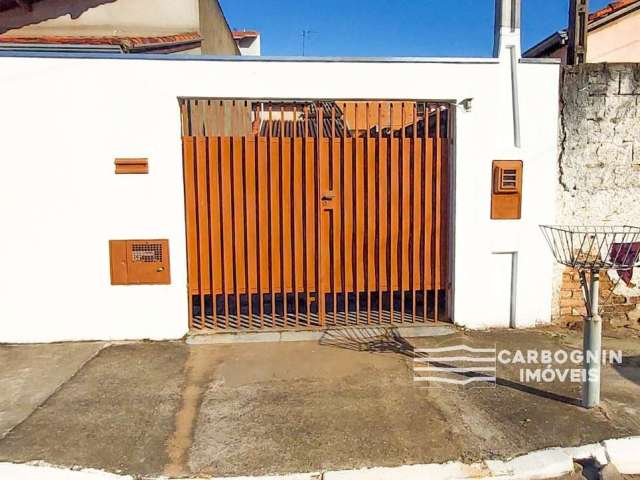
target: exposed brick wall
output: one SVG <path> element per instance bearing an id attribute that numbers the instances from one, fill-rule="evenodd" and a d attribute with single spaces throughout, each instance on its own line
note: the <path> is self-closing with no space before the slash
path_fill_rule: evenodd
<path id="1" fill-rule="evenodd" d="M 561 111 L 559 141 L 559 173 L 557 223 L 590 225 L 607 224 L 640 225 L 640 64 L 589 64 L 563 67 L 561 91 Z M 554 280 L 554 319 L 565 323 L 578 321 L 584 310 L 577 274 L 558 266 Z M 635 272 L 630 286 L 620 281 L 609 301 L 613 303 L 603 308 L 603 319 L 617 325 L 626 324 L 638 325 L 638 312 L 640 308 L 640 272 Z M 601 288 L 603 298 L 608 296 L 618 278 L 615 272 L 602 275 Z"/>
<path id="2" fill-rule="evenodd" d="M 600 301 L 602 308 L 601 314 L 605 322 L 615 327 L 626 326 L 640 327 L 640 296 L 625 295 L 616 293 L 617 278 L 612 279 L 604 272 L 600 273 Z M 565 268 L 562 274 L 562 281 L 559 298 L 559 316 L 556 321 L 566 326 L 573 326 L 581 323 L 586 312 L 579 275 L 577 271 L 573 269 Z"/>

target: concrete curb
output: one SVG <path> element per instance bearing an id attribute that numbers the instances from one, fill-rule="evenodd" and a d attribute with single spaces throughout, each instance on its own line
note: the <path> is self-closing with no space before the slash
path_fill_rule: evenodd
<path id="1" fill-rule="evenodd" d="M 601 467 L 611 462 L 621 474 L 640 474 L 640 436 L 606 440 L 600 443 L 564 448 L 557 447 L 531 452 L 505 461 L 499 460 L 486 460 L 478 463 L 470 464 L 454 461 L 441 464 L 407 465 L 396 467 L 378 467 L 358 469 L 255 477 L 248 476 L 236 477 L 224 477 L 224 480 L 425 480 L 497 479 L 504 480 L 528 480 L 553 478 L 573 472 L 575 461 L 592 459 Z M 0 478 L 15 480 L 134 480 L 131 476 L 113 474 L 97 470 L 87 469 L 77 470 L 54 467 L 40 462 L 23 464 L 0 463 Z M 222 480 L 222 477 L 209 477 L 200 480 Z M 168 480 L 167 476 L 157 478 Z"/>
<path id="2" fill-rule="evenodd" d="M 618 470 L 621 474 L 635 474 L 640 473 L 640 436 L 617 439 L 612 439 L 602 442 L 606 451 L 609 460 Z"/>
<path id="3" fill-rule="evenodd" d="M 17 464 L 0 462 L 0 478 L 9 480 L 133 480 L 133 477 L 126 475 L 119 475 L 93 469 L 71 469 L 56 467 L 40 462 L 34 462 L 26 464 Z"/>
<path id="4" fill-rule="evenodd" d="M 323 330 L 297 330 L 242 332 L 197 333 L 187 335 L 185 342 L 190 345 L 224 344 L 247 343 L 282 342 L 303 341 L 320 341 L 327 332 L 337 332 L 341 330 L 348 330 L 348 327 Z M 440 336 L 450 335 L 456 332 L 455 327 L 447 325 L 439 326 L 425 325 L 427 326 L 416 326 L 392 327 L 401 337 L 410 338 Z M 373 326 L 368 329 L 375 332 L 392 329 L 388 327 L 379 327 Z"/>

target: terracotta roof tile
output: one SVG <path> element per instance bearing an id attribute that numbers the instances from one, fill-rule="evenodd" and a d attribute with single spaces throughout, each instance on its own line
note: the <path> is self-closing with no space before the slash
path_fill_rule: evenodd
<path id="1" fill-rule="evenodd" d="M 632 4 L 640 2 L 640 0 L 618 0 L 609 4 L 605 7 L 589 15 L 589 21 L 592 22 L 599 19 L 603 18 L 616 12 Z"/>
<path id="2" fill-rule="evenodd" d="M 259 32 L 255 31 L 233 31 L 232 34 L 234 39 L 239 40 L 239 39 L 248 38 L 256 38 L 259 36 Z"/>
<path id="3" fill-rule="evenodd" d="M 122 47 L 124 51 L 135 49 L 140 47 L 163 46 L 168 46 L 176 44 L 194 43 L 202 40 L 201 36 L 196 32 L 189 32 L 180 34 L 161 36 L 55 36 L 50 35 L 42 36 L 32 36 L 0 35 L 0 43 L 24 44 L 73 45 L 114 45 Z"/>

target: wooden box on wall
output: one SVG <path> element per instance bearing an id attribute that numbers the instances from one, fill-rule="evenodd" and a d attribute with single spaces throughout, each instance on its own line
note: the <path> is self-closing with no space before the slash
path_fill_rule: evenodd
<path id="1" fill-rule="evenodd" d="M 521 219 L 522 202 L 523 162 L 520 160 L 494 160 L 492 166 L 492 183 L 491 206 L 491 219 Z"/>
<path id="2" fill-rule="evenodd" d="M 109 240 L 110 260 L 111 284 L 116 285 L 149 284 L 170 284 L 169 247 L 168 240 Z"/>

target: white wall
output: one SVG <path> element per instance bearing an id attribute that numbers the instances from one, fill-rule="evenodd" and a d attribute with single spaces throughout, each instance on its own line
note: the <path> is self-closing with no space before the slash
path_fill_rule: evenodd
<path id="1" fill-rule="evenodd" d="M 636 10 L 614 21 L 588 33 L 588 46 L 587 55 L 589 63 L 594 63 L 605 62 L 609 63 L 622 62 L 640 62 L 640 10 Z"/>
<path id="2" fill-rule="evenodd" d="M 241 55 L 246 56 L 261 56 L 261 47 L 260 34 L 256 37 L 246 37 L 236 40 Z"/>
<path id="3" fill-rule="evenodd" d="M 510 294 L 486 281 L 497 250 L 519 250 L 518 327 L 549 321 L 551 260 L 536 225 L 553 219 L 557 127 L 558 65 L 518 64 L 523 149 L 513 148 L 510 70 L 508 63 L 351 62 L 134 59 L 26 58 L 0 57 L 0 156 L 4 164 L 0 180 L 0 208 L 3 228 L 0 237 L 0 343 L 78 339 L 177 338 L 187 333 L 186 263 L 178 96 L 227 97 L 371 99 L 473 99 L 471 112 L 457 109 L 456 179 L 455 322 L 470 327 L 505 326 L 488 299 Z M 107 240 L 120 238 L 166 238 L 170 239 L 172 284 L 168 286 L 110 286 Z M 490 165 L 493 159 L 524 159 L 524 192 L 522 221 L 490 221 Z M 150 175 L 115 176 L 113 172 L 114 157 L 149 157 Z"/>

